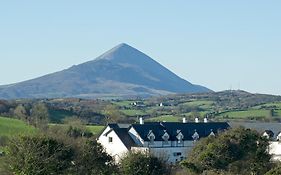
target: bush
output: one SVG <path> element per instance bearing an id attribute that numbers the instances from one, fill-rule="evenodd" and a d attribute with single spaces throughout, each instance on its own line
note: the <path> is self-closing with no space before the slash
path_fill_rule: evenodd
<path id="1" fill-rule="evenodd" d="M 67 170 L 71 165 L 73 158 L 74 153 L 72 149 L 57 141 L 51 138 L 44 136 L 19 136 L 21 137 L 11 139 L 11 140 L 7 147 L 7 153 L 6 158 L 11 170 L 16 174 L 25 175 L 38 175 L 61 174 L 66 174 Z"/>
<path id="2" fill-rule="evenodd" d="M 128 153 L 121 161 L 121 166 L 120 168 L 121 174 L 126 175 L 162 175 L 169 174 L 167 167 L 165 163 L 159 159 L 151 155 L 140 153 Z"/>
<path id="3" fill-rule="evenodd" d="M 240 128 L 232 129 L 222 133 L 219 136 L 206 138 L 198 142 L 191 152 L 188 159 L 181 164 L 190 171 L 197 174 L 201 174 L 205 171 L 211 171 L 228 172 L 228 174 L 257 174 L 255 175 L 263 174 L 268 171 L 271 167 L 270 158 L 272 157 L 267 153 L 268 144 L 268 140 L 260 136 L 258 132 L 248 129 Z"/>

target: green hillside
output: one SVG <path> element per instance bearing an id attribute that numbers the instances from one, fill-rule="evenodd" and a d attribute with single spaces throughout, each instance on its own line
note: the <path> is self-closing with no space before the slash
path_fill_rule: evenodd
<path id="1" fill-rule="evenodd" d="M 0 136 L 6 136 L 8 137 L 20 134 L 34 134 L 36 131 L 37 130 L 33 127 L 28 125 L 22 121 L 15 119 L 10 118 L 0 117 Z"/>

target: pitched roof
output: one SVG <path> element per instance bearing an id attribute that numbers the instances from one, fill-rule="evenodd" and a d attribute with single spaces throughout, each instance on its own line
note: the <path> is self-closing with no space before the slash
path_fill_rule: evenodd
<path id="1" fill-rule="evenodd" d="M 200 138 L 209 136 L 212 131 L 216 135 L 220 130 L 224 130 L 230 128 L 230 126 L 225 122 L 220 122 L 198 123 L 190 123 L 168 122 L 152 122 L 150 123 L 144 123 L 143 125 L 139 124 L 133 124 L 132 126 L 144 141 L 149 141 L 148 136 L 147 138 L 148 133 L 152 131 L 154 133 L 155 137 L 155 141 L 163 141 L 162 137 L 165 132 L 167 132 L 170 136 L 169 140 L 173 141 L 177 140 L 176 136 L 178 135 L 178 131 L 180 130 L 184 137 L 183 140 L 193 140 L 192 136 L 195 132 L 195 131 L 199 134 Z"/>
<path id="2" fill-rule="evenodd" d="M 107 135 L 113 131 L 114 131 L 126 147 L 129 149 L 133 146 L 135 145 L 135 143 L 131 137 L 130 138 L 129 132 L 128 132 L 131 125 L 127 124 L 108 124 L 108 125 L 110 128 L 110 130 L 104 134 L 104 135 L 108 136 Z"/>

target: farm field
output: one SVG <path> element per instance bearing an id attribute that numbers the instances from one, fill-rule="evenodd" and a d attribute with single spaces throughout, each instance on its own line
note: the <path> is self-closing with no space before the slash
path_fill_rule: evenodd
<path id="1" fill-rule="evenodd" d="M 181 120 L 181 118 L 176 116 L 170 115 L 162 115 L 164 116 L 153 117 L 155 118 L 150 118 L 144 121 L 151 122 L 157 122 L 161 121 L 172 122 L 177 122 Z"/>
<path id="2" fill-rule="evenodd" d="M 14 136 L 20 134 L 32 134 L 36 133 L 36 129 L 33 127 L 26 124 L 22 121 L 15 119 L 8 118 L 2 117 L 0 117 L 0 136 L 5 136 L 9 137 Z"/>
<path id="3" fill-rule="evenodd" d="M 225 112 L 218 115 L 218 117 L 221 117 L 233 119 L 245 119 L 264 117 L 269 117 L 269 115 L 270 111 L 268 110 L 264 110 L 262 109 L 258 110 L 254 110 L 250 109 L 250 110 L 241 111 L 237 111 Z"/>
<path id="4" fill-rule="evenodd" d="M 35 134 L 37 131 L 37 129 L 32 126 L 28 125 L 22 121 L 21 120 L 3 117 L 0 117 L 0 137 L 3 136 L 11 137 L 19 134 Z M 104 128 L 104 126 L 100 126 L 88 125 L 85 127 L 95 135 L 100 133 L 99 132 Z M 63 127 L 63 124 L 49 124 L 50 127 L 54 126 L 54 125 Z"/>

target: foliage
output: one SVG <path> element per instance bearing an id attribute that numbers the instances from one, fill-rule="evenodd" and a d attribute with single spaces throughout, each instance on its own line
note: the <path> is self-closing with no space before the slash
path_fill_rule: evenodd
<path id="1" fill-rule="evenodd" d="M 168 169 L 167 171 L 166 165 L 163 161 L 151 155 L 140 153 L 139 152 L 135 153 L 132 152 L 132 153 L 127 154 L 121 161 L 121 170 L 122 174 L 127 175 L 163 175 L 168 174 Z"/>
<path id="2" fill-rule="evenodd" d="M 61 174 L 66 174 L 66 170 L 71 166 L 71 162 L 74 154 L 72 149 L 59 142 L 54 139 L 44 136 L 20 136 L 20 137 L 12 139 L 11 140 L 7 147 L 7 161 L 11 169 L 15 174 L 24 175 L 38 175 Z"/>
<path id="3" fill-rule="evenodd" d="M 118 174 L 115 172 L 118 172 L 117 169 L 116 165 L 114 165 L 112 157 L 110 156 L 105 152 L 103 147 L 95 140 L 91 139 L 92 140 L 87 140 L 86 143 L 82 144 L 77 157 L 75 160 L 75 167 L 76 167 L 75 171 L 77 174 L 90 175 L 109 175 Z"/>
<path id="4" fill-rule="evenodd" d="M 216 137 L 211 137 L 203 139 L 196 144 L 189 156 L 188 160 L 183 161 L 182 165 L 188 169 L 188 170 L 198 174 L 206 170 L 214 170 L 223 171 L 231 173 L 242 174 L 262 174 L 266 172 L 271 166 L 270 160 L 270 156 L 267 152 L 268 144 L 268 140 L 262 137 L 255 131 L 247 129 L 241 128 L 236 128 L 222 133 Z"/>
<path id="5" fill-rule="evenodd" d="M 32 112 L 31 114 L 32 120 L 32 124 L 36 127 L 40 129 L 45 130 L 47 128 L 49 117 L 48 109 L 44 103 L 38 102 L 40 103 L 35 103 L 32 108 Z"/>
<path id="6" fill-rule="evenodd" d="M 281 173 L 281 165 L 280 165 L 276 167 L 267 172 L 265 175 L 280 175 Z"/>

